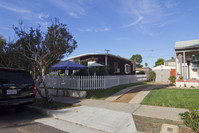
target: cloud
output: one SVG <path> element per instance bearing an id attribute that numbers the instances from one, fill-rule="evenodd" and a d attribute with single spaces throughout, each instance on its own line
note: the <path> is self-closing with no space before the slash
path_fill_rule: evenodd
<path id="1" fill-rule="evenodd" d="M 73 12 L 68 12 L 68 16 L 69 15 L 75 18 L 80 18 L 80 17 L 77 13 Z"/>
<path id="2" fill-rule="evenodd" d="M 173 3 L 173 1 L 163 2 L 165 1 L 151 0 L 121 0 L 121 10 L 124 16 L 128 18 L 129 23 L 124 25 L 122 28 L 130 28 L 136 30 L 141 33 L 150 35 L 151 36 L 157 35 L 160 33 L 155 33 L 155 29 L 158 28 L 159 28 L 169 25 L 167 24 L 171 24 L 171 22 L 167 22 L 172 15 L 174 15 L 175 14 L 170 12 L 170 11 L 173 7 L 178 5 L 177 3 Z"/>
<path id="3" fill-rule="evenodd" d="M 138 19 L 133 22 L 129 24 L 124 26 L 125 27 L 130 27 L 135 25 L 139 23 L 143 20 L 143 16 L 139 16 Z"/>
<path id="4" fill-rule="evenodd" d="M 123 8 L 126 15 L 127 14 L 130 19 L 137 19 L 138 22 L 137 23 L 142 20 L 142 24 L 153 23 L 158 21 L 162 18 L 165 13 L 163 9 L 162 9 L 160 4 L 155 0 L 124 0 L 123 4 Z M 144 19 L 144 20 L 141 19 L 145 18 Z"/>
<path id="5" fill-rule="evenodd" d="M 50 17 L 49 16 L 49 15 L 43 13 L 39 13 L 37 16 L 38 19 L 43 20 Z"/>
<path id="6" fill-rule="evenodd" d="M 165 7 L 169 9 L 173 8 L 179 5 L 179 3 L 174 3 L 171 1 L 167 0 L 166 2 L 165 0 Z"/>
<path id="7" fill-rule="evenodd" d="M 88 0 L 83 2 L 82 0 L 77 1 L 65 0 L 51 0 L 52 3 L 56 5 L 60 8 L 66 13 L 70 16 L 74 18 L 80 18 L 82 16 L 86 15 L 86 13 L 85 9 L 84 9 L 86 1 L 87 2 L 91 2 L 89 1 Z"/>
<path id="8" fill-rule="evenodd" d="M 24 9 L 20 8 L 7 5 L 1 4 L 0 3 L 0 8 L 3 8 L 8 10 L 11 11 L 18 13 L 23 13 L 30 14 L 31 12 L 31 11 Z"/>
<path id="9" fill-rule="evenodd" d="M 110 31 L 112 29 L 110 28 L 106 28 L 108 27 L 104 28 L 92 28 L 82 29 L 78 29 L 79 31 L 86 32 L 103 32 Z"/>

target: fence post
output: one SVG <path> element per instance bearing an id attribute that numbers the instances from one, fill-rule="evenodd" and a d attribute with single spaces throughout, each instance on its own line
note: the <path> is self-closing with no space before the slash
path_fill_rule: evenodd
<path id="1" fill-rule="evenodd" d="M 103 83 L 103 88 L 106 89 L 107 89 L 106 82 L 107 77 L 106 79 L 104 75 L 102 78 L 104 79 L 102 79 Z"/>

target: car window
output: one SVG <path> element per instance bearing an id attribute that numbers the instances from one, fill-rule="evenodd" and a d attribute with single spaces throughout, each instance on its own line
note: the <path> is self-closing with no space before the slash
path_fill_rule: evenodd
<path id="1" fill-rule="evenodd" d="M 0 71 L 0 84 L 8 84 L 12 83 L 19 84 L 33 84 L 34 82 L 30 74 L 29 73 L 24 71 L 25 72 L 17 71 Z"/>

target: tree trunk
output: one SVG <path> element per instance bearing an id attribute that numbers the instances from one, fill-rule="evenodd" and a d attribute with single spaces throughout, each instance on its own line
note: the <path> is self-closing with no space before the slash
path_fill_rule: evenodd
<path id="1" fill-rule="evenodd" d="M 37 81 L 36 82 L 36 87 L 37 91 L 43 100 L 44 98 L 45 100 L 45 97 L 42 93 L 40 89 L 41 82 Z"/>
<path id="2" fill-rule="evenodd" d="M 47 106 L 51 101 L 52 100 L 49 95 L 48 90 L 47 86 L 46 88 L 45 77 L 45 69 L 46 68 L 42 67 L 42 74 L 41 79 L 43 84 L 45 95 L 44 101 Z"/>

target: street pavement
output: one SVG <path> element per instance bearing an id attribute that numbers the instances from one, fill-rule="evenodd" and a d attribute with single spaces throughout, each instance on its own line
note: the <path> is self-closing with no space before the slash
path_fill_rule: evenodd
<path id="1" fill-rule="evenodd" d="M 48 118 L 47 116 L 40 114 L 31 112 L 26 110 L 22 112 L 15 112 L 15 110 L 13 109 L 1 109 L 0 112 L 0 133 L 65 133 L 65 132 L 56 128 L 49 126 L 46 125 L 41 123 L 35 122 L 36 119 L 47 118 Z"/>

